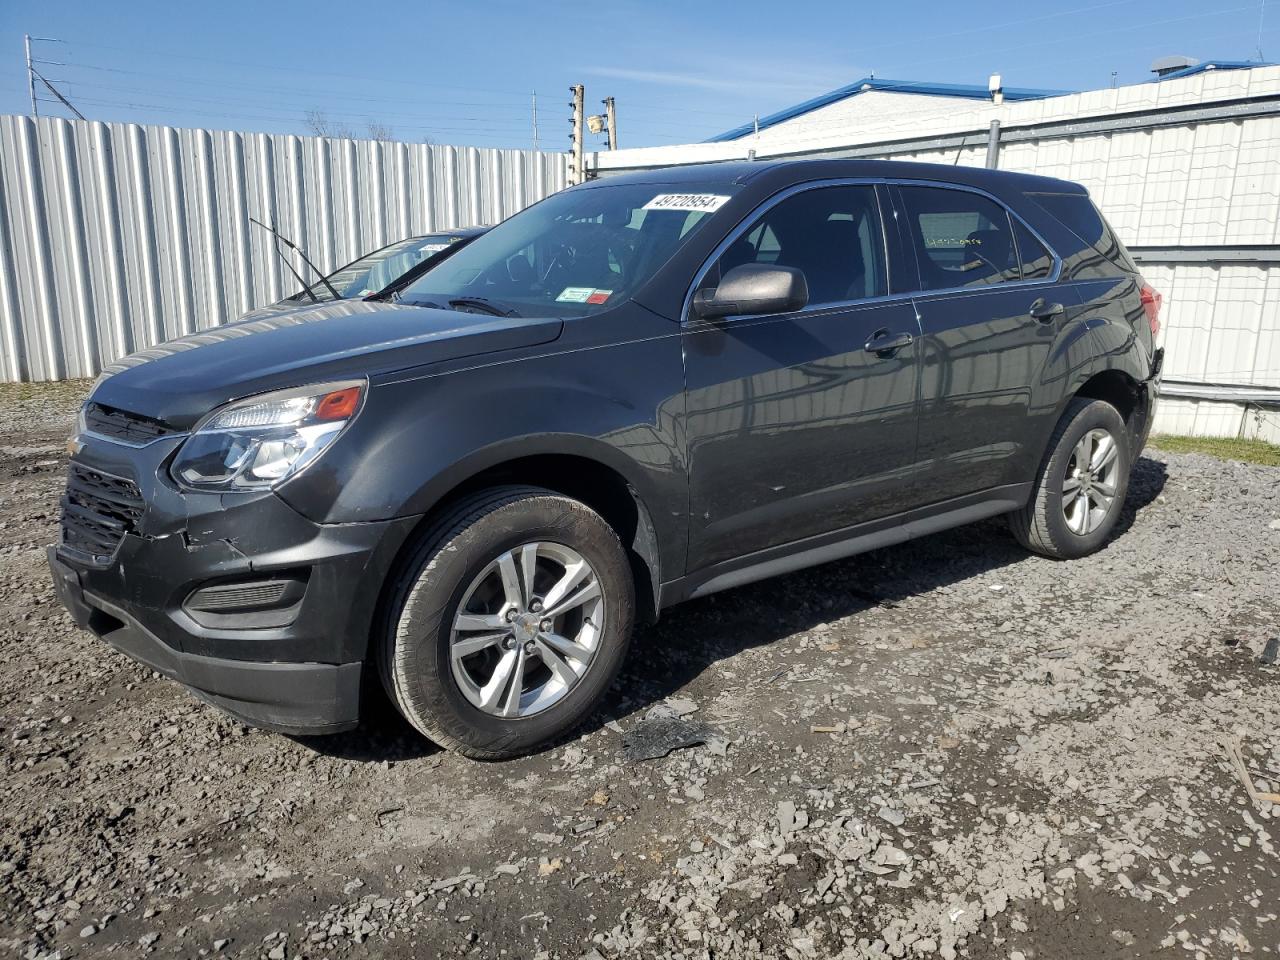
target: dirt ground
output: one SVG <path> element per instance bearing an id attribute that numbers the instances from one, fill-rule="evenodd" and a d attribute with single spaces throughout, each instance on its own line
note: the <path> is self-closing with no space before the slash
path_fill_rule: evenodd
<path id="1" fill-rule="evenodd" d="M 1120 533 L 1100 555 L 1067 564 L 1027 556 L 996 520 L 676 607 L 638 636 L 628 667 L 600 715 L 580 735 L 528 759 L 485 765 L 436 751 L 385 710 L 353 734 L 305 741 L 245 728 L 72 627 L 54 600 L 42 553 L 55 536 L 65 439 L 82 386 L 30 389 L 9 399 L 0 452 L 0 952 L 17 957 L 161 956 L 590 958 L 996 958 L 1265 957 L 1280 954 L 1280 805 L 1250 799 L 1222 744 L 1236 737 L 1258 792 L 1280 792 L 1280 666 L 1270 665 L 1280 626 L 1280 469 L 1151 450 L 1137 465 Z M 649 761 L 625 761 L 622 741 L 652 714 L 708 725 L 707 742 Z"/>

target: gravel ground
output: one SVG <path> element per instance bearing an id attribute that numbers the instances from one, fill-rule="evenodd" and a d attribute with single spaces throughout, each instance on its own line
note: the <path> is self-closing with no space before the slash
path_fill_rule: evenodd
<path id="1" fill-rule="evenodd" d="M 689 603 L 638 636 L 629 665 L 602 713 L 579 737 L 525 760 L 483 765 L 434 750 L 386 711 L 355 734 L 304 741 L 244 728 L 74 628 L 55 603 L 41 551 L 54 537 L 65 438 L 81 386 L 15 394 L 0 439 L 0 705 L 0 948 L 13 957 L 117 956 L 622 958 L 880 957 L 1081 958 L 1273 956 L 1280 952 L 1280 806 L 1250 799 L 1222 744 L 1235 738 L 1259 792 L 1280 792 L 1280 669 L 1266 649 L 1280 629 L 1280 469 L 1150 450 L 1137 466 L 1120 534 L 1100 555 L 1067 564 L 1027 556 L 995 521 Z M 649 761 L 627 759 L 623 748 L 664 727 L 706 741 Z"/>

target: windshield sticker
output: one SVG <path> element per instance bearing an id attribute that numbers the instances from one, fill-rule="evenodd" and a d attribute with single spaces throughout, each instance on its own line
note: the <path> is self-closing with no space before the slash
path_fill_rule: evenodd
<path id="1" fill-rule="evenodd" d="M 595 292 L 595 288 L 581 287 L 566 287 L 556 299 L 556 302 L 586 303 Z"/>
<path id="2" fill-rule="evenodd" d="M 423 246 L 419 251 L 424 257 L 432 255 L 448 248 L 452 244 L 448 243 L 431 243 Z"/>
<path id="3" fill-rule="evenodd" d="M 714 212 L 730 199 L 729 196 L 705 194 L 662 194 L 656 196 L 643 206 L 644 210 L 672 210 L 690 212 Z"/>
<path id="4" fill-rule="evenodd" d="M 595 289 L 586 301 L 589 304 L 602 304 L 606 302 L 612 294 L 612 290 Z"/>

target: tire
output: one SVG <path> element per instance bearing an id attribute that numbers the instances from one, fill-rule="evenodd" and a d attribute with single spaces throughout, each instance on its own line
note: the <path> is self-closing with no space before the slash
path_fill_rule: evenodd
<path id="1" fill-rule="evenodd" d="M 1133 459 L 1131 439 L 1124 420 L 1116 408 L 1103 400 L 1076 398 L 1071 401 L 1052 436 L 1036 478 L 1031 499 L 1026 506 L 1010 515 L 1010 527 L 1017 540 L 1025 547 L 1044 556 L 1059 559 L 1079 558 L 1101 549 L 1114 529 L 1124 504 Z M 1114 444 L 1114 459 L 1097 471 L 1096 480 L 1091 469 L 1082 477 L 1077 473 L 1083 443 L 1091 437 L 1093 456 L 1090 467 L 1102 463 L 1102 445 L 1097 439 L 1104 431 Z M 1104 510 L 1099 501 L 1112 491 Z M 1083 497 L 1084 520 L 1080 511 Z"/>
<path id="2" fill-rule="evenodd" d="M 505 486 L 484 491 L 456 505 L 425 533 L 391 585 L 377 656 L 382 683 L 396 707 L 411 725 L 438 745 L 476 759 L 503 759 L 523 754 L 574 729 L 595 708 L 615 678 L 628 650 L 634 617 L 634 585 L 629 561 L 616 533 L 603 518 L 582 503 L 541 487 Z M 582 573 L 578 560 L 586 564 L 586 577 L 540 614 L 542 597 L 552 601 L 555 588 Z M 543 617 L 589 593 L 594 583 L 600 593 L 557 616 L 549 630 Z M 526 547 L 532 545 L 533 584 L 525 581 Z M 477 652 L 455 657 L 456 651 L 473 649 Z"/>

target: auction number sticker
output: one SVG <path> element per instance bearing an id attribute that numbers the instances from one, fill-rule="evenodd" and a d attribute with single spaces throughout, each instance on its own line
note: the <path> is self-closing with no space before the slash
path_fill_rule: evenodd
<path id="1" fill-rule="evenodd" d="M 556 299 L 559 302 L 583 303 L 596 305 L 605 303 L 614 291 L 610 289 L 606 289 L 582 287 L 566 287 Z"/>
<path id="2" fill-rule="evenodd" d="M 672 210 L 690 212 L 714 212 L 730 199 L 730 196 L 706 194 L 662 194 L 656 196 L 643 206 L 644 210 Z"/>

